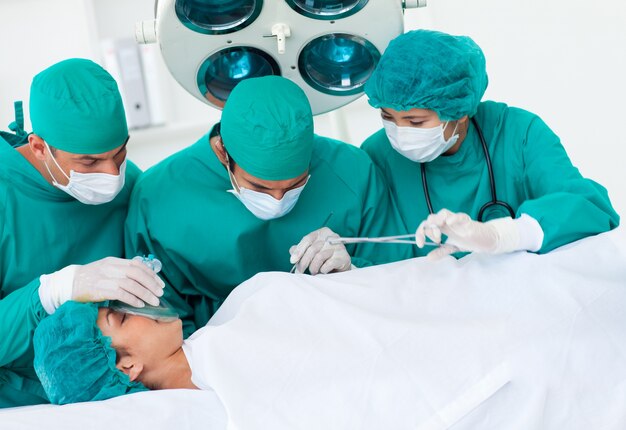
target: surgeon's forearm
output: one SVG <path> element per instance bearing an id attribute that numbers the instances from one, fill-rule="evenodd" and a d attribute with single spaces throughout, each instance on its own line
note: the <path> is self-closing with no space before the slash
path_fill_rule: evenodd
<path id="1" fill-rule="evenodd" d="M 544 253 L 563 245 L 585 237 L 610 230 L 619 224 L 619 217 L 612 206 L 606 189 L 599 184 L 582 176 L 576 167 L 574 167 L 559 139 L 540 119 L 535 119 L 529 127 L 524 150 L 524 161 L 526 166 L 525 191 L 529 197 L 517 210 L 517 215 L 527 214 L 539 223 L 545 235 L 539 252 Z"/>
<path id="2" fill-rule="evenodd" d="M 0 301 L 0 366 L 4 366 L 23 355 L 30 347 L 32 343 L 32 339 L 35 329 L 39 323 L 47 314 L 40 301 L 38 291 L 39 285 L 39 278 L 37 278 L 25 286 L 9 294 Z"/>

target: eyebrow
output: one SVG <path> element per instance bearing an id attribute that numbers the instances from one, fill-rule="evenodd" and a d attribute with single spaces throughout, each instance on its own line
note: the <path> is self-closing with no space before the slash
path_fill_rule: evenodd
<path id="1" fill-rule="evenodd" d="M 271 188 L 265 186 L 254 182 L 254 181 L 247 180 L 248 182 L 256 188 L 257 188 L 265 190 L 271 190 Z"/>
<path id="2" fill-rule="evenodd" d="M 263 185 L 247 179 L 248 178 L 243 178 L 248 182 L 256 188 L 270 191 L 274 189 L 271 188 Z M 300 184 L 306 180 L 308 176 L 306 176 L 293 184 L 286 188 L 292 188 Z"/>
<path id="3" fill-rule="evenodd" d="M 418 114 L 414 115 L 409 115 L 403 116 L 400 118 L 405 119 L 426 119 L 430 116 L 427 114 Z M 385 114 L 389 116 L 393 116 L 383 108 L 381 108 L 381 111 Z"/>
<path id="4" fill-rule="evenodd" d="M 84 155 L 80 155 L 82 156 L 76 158 L 76 160 L 79 160 L 94 161 L 107 159 L 103 157 L 96 157 L 90 154 L 86 154 Z M 125 141 L 123 145 L 120 148 L 114 155 L 114 157 L 118 155 L 126 149 L 129 139 L 130 136 L 128 136 Z"/>

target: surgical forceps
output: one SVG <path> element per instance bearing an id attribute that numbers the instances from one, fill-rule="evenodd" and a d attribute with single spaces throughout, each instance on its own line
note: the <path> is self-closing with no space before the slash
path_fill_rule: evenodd
<path id="1" fill-rule="evenodd" d="M 326 240 L 330 245 L 341 244 L 368 243 L 404 244 L 416 245 L 415 238 L 415 234 L 407 234 L 403 235 L 390 236 L 376 237 L 331 237 Z M 424 245 L 427 246 L 440 246 L 441 244 L 427 241 Z"/>
<path id="2" fill-rule="evenodd" d="M 415 234 L 407 234 L 403 235 L 390 236 L 378 237 L 330 237 L 326 239 L 326 242 L 332 245 L 339 244 L 371 243 L 390 244 L 401 244 L 416 245 L 415 238 Z M 438 247 L 442 244 L 433 242 L 426 241 L 424 245 L 428 246 Z M 296 265 L 294 265 L 289 273 L 294 273 L 296 269 Z"/>

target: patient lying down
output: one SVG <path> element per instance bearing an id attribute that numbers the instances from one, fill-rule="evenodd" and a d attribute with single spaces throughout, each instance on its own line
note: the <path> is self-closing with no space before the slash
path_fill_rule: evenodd
<path id="1" fill-rule="evenodd" d="M 183 338 L 181 321 L 162 322 L 145 317 L 118 312 L 106 307 L 98 309 L 97 305 L 68 302 L 41 323 L 35 334 L 35 369 L 52 403 L 61 404 L 105 399 L 147 389 L 196 388 L 191 381 L 191 368 L 182 348 Z"/>
<path id="2" fill-rule="evenodd" d="M 596 237 L 545 255 L 518 253 L 496 258 L 474 254 L 459 260 L 448 258 L 434 264 L 426 259 L 417 259 L 321 277 L 263 272 L 236 288 L 207 325 L 183 341 L 181 321 L 166 323 L 70 301 L 41 322 L 35 333 L 35 368 L 52 403 L 60 404 L 105 399 L 146 389 L 195 388 L 214 391 L 225 409 L 232 428 L 251 430 L 351 428 L 380 429 L 448 428 L 457 422 L 467 428 L 625 428 L 626 414 L 620 403 L 605 400 L 626 398 L 626 366 L 623 359 L 626 345 L 626 264 L 608 237 Z"/>

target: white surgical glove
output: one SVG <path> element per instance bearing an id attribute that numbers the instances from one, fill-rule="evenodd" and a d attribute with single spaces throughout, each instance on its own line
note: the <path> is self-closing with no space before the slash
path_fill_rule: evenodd
<path id="1" fill-rule="evenodd" d="M 432 258 L 439 258 L 457 252 L 472 252 L 494 254 L 501 254 L 521 250 L 536 251 L 540 249 L 543 241 L 543 230 L 535 219 L 525 214 L 519 218 L 513 219 L 509 217 L 496 219 L 486 222 L 473 221 L 466 213 L 454 213 L 446 209 L 441 209 L 438 213 L 429 215 L 419 226 L 416 232 L 416 243 L 418 247 L 422 248 L 427 237 L 436 243 L 441 243 L 441 237 L 444 233 L 448 238 L 446 242 L 427 255 Z"/>
<path id="2" fill-rule="evenodd" d="M 308 267 L 310 275 L 315 275 L 319 273 L 325 274 L 332 272 L 339 272 L 346 271 L 351 269 L 351 258 L 343 244 L 330 244 L 327 239 L 338 238 L 339 236 L 326 226 L 305 236 L 298 245 L 292 246 L 289 250 L 291 255 L 290 260 L 291 264 L 297 264 L 297 273 L 303 273 Z"/>
<path id="3" fill-rule="evenodd" d="M 69 300 L 81 302 L 100 302 L 108 300 L 118 300 L 136 307 L 144 307 L 146 303 L 156 306 L 159 304 L 159 297 L 163 295 L 164 283 L 152 270 L 140 262 L 121 258 L 109 257 L 84 265 L 72 265 L 51 274 L 40 276 L 39 297 L 44 308 L 50 315 L 62 304 Z"/>

